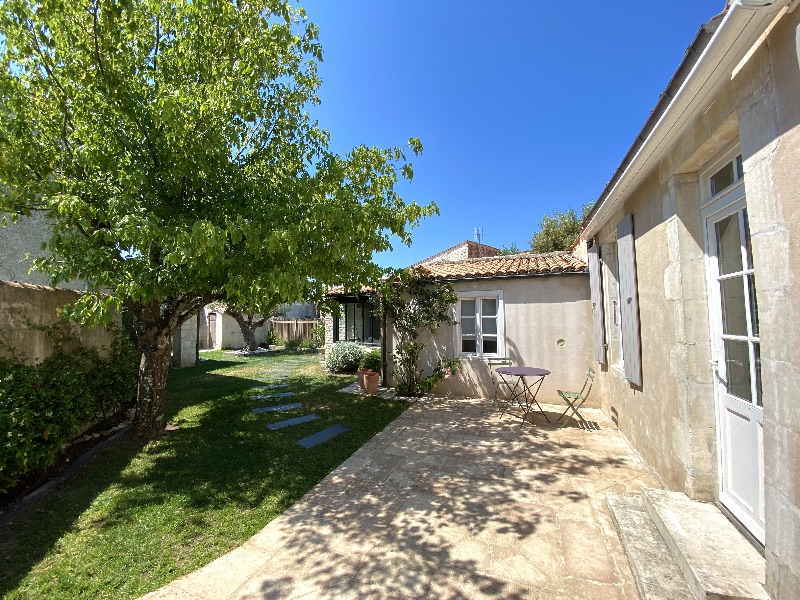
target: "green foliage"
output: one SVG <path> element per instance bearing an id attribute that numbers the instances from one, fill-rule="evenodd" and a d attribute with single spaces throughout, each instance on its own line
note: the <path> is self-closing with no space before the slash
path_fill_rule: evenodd
<path id="1" fill-rule="evenodd" d="M 380 372 L 382 365 L 381 350 L 375 349 L 365 353 L 360 360 L 359 367 L 361 369 L 367 369 L 376 372 Z"/>
<path id="2" fill-rule="evenodd" d="M 99 417 L 109 417 L 131 401 L 135 392 L 138 355 L 123 332 L 115 331 L 109 356 L 103 359 L 94 348 L 81 348 L 65 353 L 62 344 L 57 342 L 55 353 L 36 366 L 28 366 L 0 357 L 0 430 L 5 433 L 0 448 L 0 492 L 7 491 L 28 474 L 48 467 L 54 462 L 64 444 L 72 439 L 79 427 Z"/>
<path id="3" fill-rule="evenodd" d="M 277 335 L 274 330 L 270 329 L 266 334 L 265 339 L 266 337 L 266 343 L 270 346 L 281 345 L 281 340 Z"/>
<path id="4" fill-rule="evenodd" d="M 0 210 L 25 215 L 37 209 L 49 215 L 53 227 L 47 255 L 35 264 L 56 282 L 79 278 L 90 282 L 91 290 L 77 302 L 71 314 L 80 319 L 109 317 L 109 308 L 128 307 L 136 317 L 139 343 L 145 357 L 138 419 L 151 419 L 136 430 L 142 435 L 157 436 L 164 390 L 165 340 L 203 305 L 218 298 L 249 312 L 264 314 L 278 302 L 321 298 L 330 285 L 354 286 L 379 279 L 385 272 L 371 260 L 376 252 L 390 250 L 393 236 L 408 246 L 412 228 L 424 217 L 439 214 L 436 206 L 405 202 L 394 189 L 400 178 L 411 179 L 414 171 L 407 157 L 421 153 L 420 141 L 412 137 L 404 147 L 379 148 L 360 145 L 341 156 L 330 149 L 330 134 L 310 117 L 308 108 L 320 103 L 317 64 L 323 59 L 316 26 L 306 19 L 305 11 L 289 0 L 244 2 L 132 0 L 124 2 L 64 2 L 60 0 L 17 0 L 0 3 L 0 133 Z M 349 241 L 332 252 L 332 239 Z"/>
<path id="5" fill-rule="evenodd" d="M 397 335 L 397 344 L 392 357 L 395 367 L 395 375 L 398 381 L 397 392 L 405 396 L 418 396 L 430 389 L 424 382 L 423 372 L 418 366 L 424 345 L 416 340 L 423 333 L 433 333 L 444 323 L 454 324 L 450 315 L 450 309 L 458 300 L 450 282 L 435 281 L 424 273 L 410 269 L 395 272 L 395 277 L 387 279 L 381 288 L 381 309 L 388 318 Z"/>
<path id="6" fill-rule="evenodd" d="M 301 342 L 296 339 L 289 339 L 285 341 L 283 345 L 286 350 L 296 350 L 301 347 Z"/>
<path id="7" fill-rule="evenodd" d="M 312 337 L 315 343 L 315 347 L 323 347 L 325 344 L 325 324 L 323 320 L 320 320 L 314 327 Z"/>
<path id="8" fill-rule="evenodd" d="M 314 338 L 310 339 L 304 339 L 300 341 L 299 346 L 300 349 L 309 350 L 317 350 L 318 346 Z"/>
<path id="9" fill-rule="evenodd" d="M 568 250 L 576 240 L 580 232 L 583 221 L 591 210 L 593 203 L 588 203 L 581 208 L 580 218 L 574 209 L 570 208 L 563 212 L 557 210 L 543 216 L 539 224 L 540 230 L 534 234 L 530 241 L 531 251 L 539 253 Z"/>
<path id="10" fill-rule="evenodd" d="M 517 246 L 516 242 L 512 242 L 509 246 L 502 245 L 500 252 L 500 255 L 507 255 L 516 254 L 521 252 Z"/>
<path id="11" fill-rule="evenodd" d="M 358 368 L 359 364 L 364 353 L 364 348 L 360 345 L 354 342 L 341 342 L 334 345 L 327 354 L 325 362 L 326 369 L 334 373 L 355 372 Z"/>

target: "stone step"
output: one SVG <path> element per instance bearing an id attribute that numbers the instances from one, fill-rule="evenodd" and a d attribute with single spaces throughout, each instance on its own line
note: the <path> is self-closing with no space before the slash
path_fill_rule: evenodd
<path id="1" fill-rule="evenodd" d="M 644 508 L 641 495 L 606 493 L 606 500 L 613 520 L 616 526 L 640 595 L 641 600 L 690 600 L 694 598 L 666 543 L 649 515 Z"/>
<path id="2" fill-rule="evenodd" d="M 764 587 L 765 577 L 765 560 L 759 553 L 715 506 L 690 500 L 685 494 L 663 490 L 643 489 L 641 502 L 663 538 L 694 597 L 698 600 L 770 600 Z"/>

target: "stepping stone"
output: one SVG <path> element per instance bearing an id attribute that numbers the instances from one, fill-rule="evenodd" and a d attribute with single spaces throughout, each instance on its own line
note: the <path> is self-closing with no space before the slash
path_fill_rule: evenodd
<path id="1" fill-rule="evenodd" d="M 287 427 L 320 419 L 320 417 L 315 414 L 311 414 L 299 417 L 285 420 L 274 423 L 268 425 L 268 429 L 273 430 L 281 429 Z"/>
<path id="2" fill-rule="evenodd" d="M 254 396 L 250 397 L 251 400 L 260 400 L 265 399 L 276 398 L 289 397 L 295 395 L 295 393 L 290 391 L 288 392 L 282 392 L 270 394 Z"/>
<path id="3" fill-rule="evenodd" d="M 316 445 L 329 440 L 336 436 L 349 430 L 348 428 L 343 426 L 344 425 L 337 424 L 298 441 L 297 444 L 305 448 L 310 448 Z"/>
<path id="4" fill-rule="evenodd" d="M 253 413 L 276 412 L 297 409 L 301 408 L 301 403 L 295 403 L 293 404 L 288 404 L 269 407 L 263 407 L 251 409 Z"/>
<path id="5" fill-rule="evenodd" d="M 275 389 L 284 388 L 288 387 L 288 384 L 282 384 L 277 383 L 273 384 L 265 385 L 254 386 L 255 388 L 262 389 Z"/>

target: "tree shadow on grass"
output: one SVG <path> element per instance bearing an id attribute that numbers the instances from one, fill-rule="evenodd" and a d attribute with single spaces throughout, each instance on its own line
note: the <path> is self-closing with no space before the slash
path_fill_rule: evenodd
<path id="1" fill-rule="evenodd" d="M 252 534 L 289 505 L 369 438 L 363 431 L 337 450 L 327 455 L 305 451 L 284 434 L 268 431 L 265 424 L 271 420 L 252 414 L 249 393 L 257 379 L 214 372 L 222 368 L 250 366 L 261 368 L 271 360 L 249 365 L 239 360 L 202 360 L 198 367 L 171 372 L 167 394 L 167 420 L 178 428 L 150 444 L 127 437 L 90 461 L 76 476 L 40 502 L 20 513 L 12 524 L 4 528 L 0 550 L 0 594 L 13 591 L 28 573 L 59 545 L 64 537 L 91 528 L 101 537 L 117 537 L 120 553 L 125 546 L 147 540 L 139 535 L 126 536 L 125 531 L 148 519 L 169 520 L 167 539 L 151 545 L 166 545 L 165 551 L 152 553 L 155 560 L 174 564 L 173 569 L 143 568 L 153 580 L 133 587 L 138 594 L 173 579 L 183 569 L 189 571 Z M 315 383 L 308 378 L 292 377 L 292 384 L 324 419 L 338 418 L 342 412 L 327 407 L 341 380 Z M 220 519 L 238 531 L 233 536 L 208 534 Z M 120 578 L 143 577 L 141 573 L 123 573 Z M 387 422 L 385 415 L 380 425 L 372 424 L 373 433 Z"/>

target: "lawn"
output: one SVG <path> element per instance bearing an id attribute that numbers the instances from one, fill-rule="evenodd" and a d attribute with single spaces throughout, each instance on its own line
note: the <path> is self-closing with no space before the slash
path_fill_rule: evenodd
<path id="1" fill-rule="evenodd" d="M 281 352 L 249 358 L 215 352 L 203 354 L 199 367 L 171 371 L 167 392 L 167 422 L 176 429 L 156 441 L 144 442 L 127 437 L 103 451 L 69 481 L 39 503 L 34 504 L 0 532 L 0 595 L 10 598 L 135 598 L 198 568 L 244 542 L 282 512 L 403 411 L 406 403 L 337 392 L 356 378 L 324 374 L 316 354 Z M 296 396 L 253 402 L 250 394 L 286 391 L 282 390 L 252 391 L 253 386 L 277 376 L 266 372 L 291 371 L 285 382 Z M 298 446 L 297 440 L 335 424 L 345 425 L 350 431 L 308 450 Z M 274 431 L 268 430 L 266 424 L 314 412 L 322 419 Z M 303 409 L 288 412 L 252 414 L 251 407 L 300 402 Z"/>

